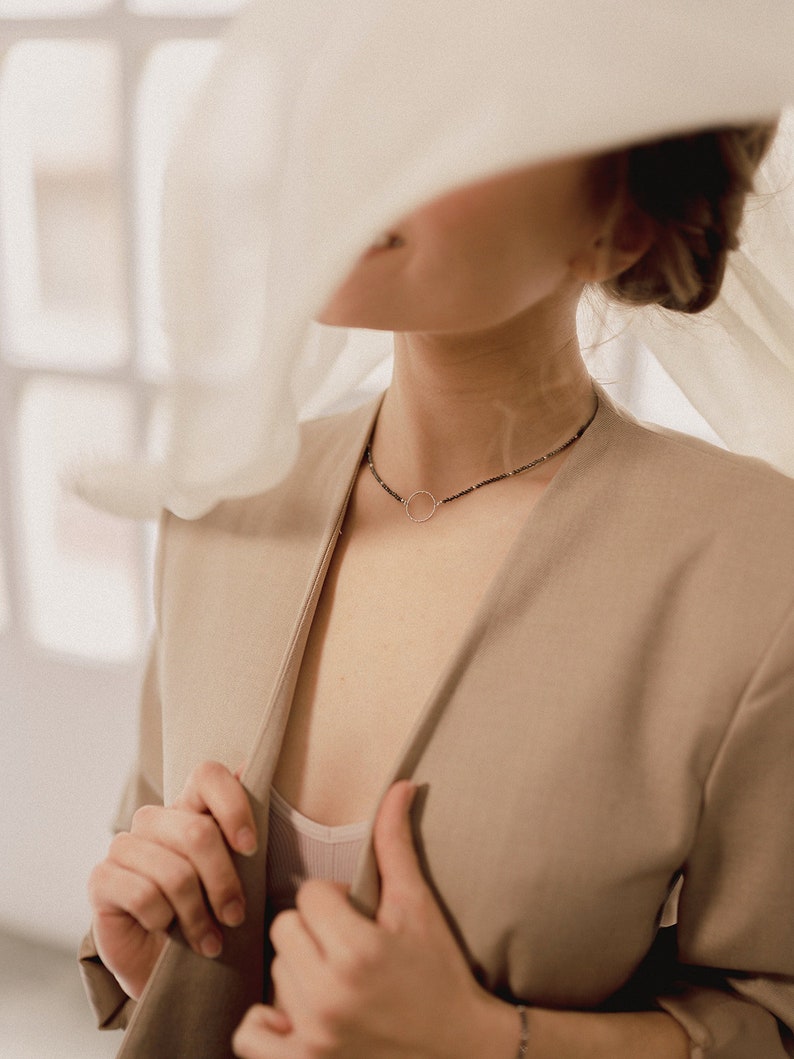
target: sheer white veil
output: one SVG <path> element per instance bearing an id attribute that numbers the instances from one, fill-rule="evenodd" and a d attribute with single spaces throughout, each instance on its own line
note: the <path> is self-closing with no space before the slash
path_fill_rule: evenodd
<path id="1" fill-rule="evenodd" d="M 687 130 L 766 119 L 794 104 L 794 4 L 789 0 L 767 0 L 762 12 L 747 0 L 679 0 L 625 6 L 620 0 L 499 0 L 254 0 L 237 18 L 171 161 L 166 191 L 163 252 L 165 311 L 172 369 L 164 395 L 169 434 L 163 458 L 126 467 L 104 465 L 85 468 L 76 485 L 85 497 L 121 514 L 149 517 L 165 506 L 184 518 L 196 518 L 225 498 L 262 492 L 286 476 L 296 455 L 298 419 L 355 403 L 388 379 L 391 334 L 324 328 L 311 320 L 363 250 L 398 217 L 450 188 L 534 161 L 604 149 Z M 794 472 L 794 125 L 787 115 L 747 212 L 742 249 L 733 255 L 723 293 L 712 309 L 692 319 L 658 310 L 583 312 L 580 323 L 585 346 L 608 334 L 646 346 L 726 444 Z"/>

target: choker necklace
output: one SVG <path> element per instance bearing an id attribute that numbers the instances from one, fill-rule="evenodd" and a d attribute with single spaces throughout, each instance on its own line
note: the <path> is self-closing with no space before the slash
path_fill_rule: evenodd
<path id="1" fill-rule="evenodd" d="M 429 520 L 440 506 L 447 504 L 485 486 L 507 478 L 519 475 L 545 462 L 564 451 L 578 440 L 592 423 L 598 410 L 598 403 L 591 416 L 572 437 L 554 449 L 518 468 L 487 478 L 445 498 L 437 500 L 433 494 L 426 490 L 416 490 L 405 499 L 389 487 L 378 474 L 373 461 L 370 441 L 367 445 L 365 455 L 372 474 L 381 487 L 404 506 L 406 515 L 412 522 L 423 523 Z M 428 514 L 419 517 L 411 513 L 410 506 L 413 500 L 419 497 L 427 497 L 432 506 Z"/>

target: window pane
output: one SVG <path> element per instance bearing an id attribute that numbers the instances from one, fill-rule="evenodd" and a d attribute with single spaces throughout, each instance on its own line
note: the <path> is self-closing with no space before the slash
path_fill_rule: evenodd
<path id="1" fill-rule="evenodd" d="M 27 617 L 32 637 L 48 648 L 98 660 L 115 661 L 130 658 L 139 647 L 141 635 L 140 561 L 136 526 L 97 512 L 61 488 L 60 474 L 89 450 L 120 457 L 133 451 L 134 411 L 131 398 L 120 386 L 40 378 L 29 382 L 23 394 L 18 419 L 19 451 L 17 471 L 18 516 L 29 611 Z"/>
<path id="2" fill-rule="evenodd" d="M 78 16 L 96 12 L 108 7 L 112 0 L 0 0 L 0 17 L 9 18 L 43 18 L 53 16 Z"/>
<path id="3" fill-rule="evenodd" d="M 167 152 L 176 129 L 184 120 L 195 93 L 207 76 L 219 48 L 215 41 L 171 40 L 153 48 L 142 75 L 136 107 L 138 260 L 137 266 L 138 302 L 139 309 L 138 330 L 142 372 L 153 377 L 165 369 L 166 343 L 161 324 L 159 250 L 162 185 Z"/>
<path id="4" fill-rule="evenodd" d="M 166 16 L 208 16 L 231 15 L 241 7 L 244 0 L 128 0 L 127 7 L 132 11 L 140 14 Z"/>
<path id="5" fill-rule="evenodd" d="M 124 358 L 126 345 L 123 231 L 119 174 L 120 150 L 120 80 L 117 48 L 106 41 L 22 41 L 9 51 L 0 82 L 0 220 L 3 232 L 4 312 L 5 352 L 16 361 L 32 366 L 91 370 L 115 366 Z"/>

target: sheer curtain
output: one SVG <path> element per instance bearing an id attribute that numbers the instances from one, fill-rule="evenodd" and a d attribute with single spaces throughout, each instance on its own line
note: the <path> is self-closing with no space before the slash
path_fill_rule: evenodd
<path id="1" fill-rule="evenodd" d="M 172 373 L 164 413 L 164 458 L 134 467 L 96 466 L 78 482 L 84 494 L 117 511 L 140 516 L 166 506 L 184 517 L 195 518 L 225 496 L 255 493 L 284 477 L 295 455 L 298 417 L 350 401 L 388 374 L 389 336 L 351 333 L 312 325 L 311 318 L 360 253 L 398 217 L 446 190 L 535 160 L 590 151 L 696 128 L 768 118 L 794 102 L 794 10 L 788 0 L 773 0 L 760 21 L 747 0 L 678 0 L 635 8 L 630 19 L 614 19 L 614 0 L 573 0 L 554 6 L 505 0 L 495 19 L 487 0 L 380 0 L 329 0 L 320 7 L 306 0 L 282 6 L 258 0 L 249 6 L 230 38 L 173 161 L 167 186 L 164 275 Z M 720 438 L 736 449 L 756 453 L 794 473 L 794 449 L 787 438 L 794 401 L 791 354 L 792 184 L 794 157 L 788 124 L 765 174 L 766 185 L 748 213 L 745 250 L 734 258 L 724 296 L 712 312 L 687 322 L 656 311 L 582 316 L 583 339 L 596 348 L 595 363 L 645 407 L 650 380 L 670 394 L 673 380 Z M 623 353 L 603 341 L 613 334 L 625 350 L 639 349 L 647 367 L 627 380 Z"/>

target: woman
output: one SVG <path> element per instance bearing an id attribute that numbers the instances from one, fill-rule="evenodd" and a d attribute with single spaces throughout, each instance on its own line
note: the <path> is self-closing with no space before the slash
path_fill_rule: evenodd
<path id="1" fill-rule="evenodd" d="M 164 516 L 158 575 L 158 641 L 144 699 L 142 754 L 119 835 L 91 880 L 94 950 L 85 949 L 89 983 L 106 1024 L 123 1023 L 143 991 L 122 1055 L 228 1055 L 231 1029 L 252 1002 L 233 1042 L 239 1056 L 642 1056 L 784 1057 L 792 1048 L 790 773 L 793 587 L 789 581 L 794 485 L 768 467 L 678 435 L 642 427 L 614 406 L 581 362 L 575 313 L 585 285 L 605 284 L 625 299 L 694 313 L 715 298 L 752 175 L 771 136 L 768 124 L 690 136 L 617 154 L 579 155 L 511 170 L 444 195 L 405 215 L 362 257 L 319 314 L 323 323 L 395 331 L 395 376 L 382 401 L 306 426 L 296 466 L 284 482 L 261 496 L 223 503 L 195 522 Z M 339 881 L 352 885 L 351 900 L 326 876 L 290 893 L 304 869 L 295 848 L 327 858 L 321 839 L 353 844 Z M 658 929 L 663 909 L 681 878 L 677 939 Z M 416 783 L 423 791 L 415 812 L 417 859 L 407 818 Z M 378 802 L 373 854 L 359 842 Z M 276 953 L 270 978 L 261 969 L 266 930 Z"/>

